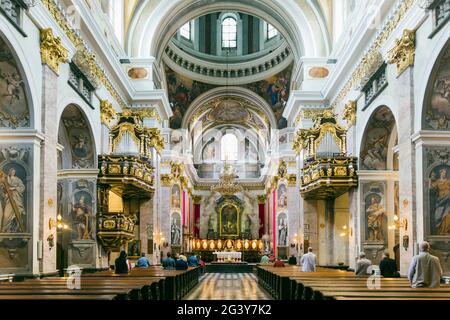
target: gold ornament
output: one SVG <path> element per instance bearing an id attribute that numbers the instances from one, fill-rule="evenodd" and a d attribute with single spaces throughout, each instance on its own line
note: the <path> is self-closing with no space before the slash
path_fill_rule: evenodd
<path id="1" fill-rule="evenodd" d="M 110 102 L 106 100 L 101 100 L 100 102 L 101 122 L 102 123 L 106 125 L 106 126 L 110 128 L 111 122 L 115 120 L 117 116 L 117 113 Z"/>
<path id="2" fill-rule="evenodd" d="M 68 50 L 62 46 L 61 37 L 55 37 L 51 28 L 47 28 L 40 31 L 40 51 L 41 55 L 42 63 L 48 65 L 50 69 L 54 71 L 57 74 L 59 74 L 59 67 L 61 63 L 68 63 Z"/>
<path id="3" fill-rule="evenodd" d="M 388 56 L 388 64 L 396 64 L 397 70 L 397 76 L 399 76 L 410 66 L 414 65 L 415 51 L 415 31 L 411 30 L 405 29 L 401 38 L 396 40 L 395 46 L 389 51 Z"/>
<path id="4" fill-rule="evenodd" d="M 347 121 L 347 128 L 349 128 L 355 125 L 356 123 L 357 104 L 356 101 L 350 101 L 345 105 L 343 113 L 343 119 Z"/>

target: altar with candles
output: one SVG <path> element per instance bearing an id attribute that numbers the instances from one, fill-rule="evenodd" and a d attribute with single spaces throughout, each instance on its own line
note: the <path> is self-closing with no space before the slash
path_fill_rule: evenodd
<path id="1" fill-rule="evenodd" d="M 242 262 L 242 252 L 220 252 L 216 251 L 212 253 L 215 257 L 215 261 L 218 262 L 225 263 Z"/>

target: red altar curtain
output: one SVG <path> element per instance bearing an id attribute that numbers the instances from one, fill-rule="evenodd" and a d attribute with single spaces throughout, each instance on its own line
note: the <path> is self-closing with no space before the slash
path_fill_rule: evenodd
<path id="1" fill-rule="evenodd" d="M 194 203 L 193 208 L 194 206 L 194 222 L 193 220 L 194 228 L 194 237 L 198 239 L 199 237 L 199 231 L 200 213 L 200 203 Z"/>
<path id="2" fill-rule="evenodd" d="M 259 234 L 259 239 L 261 239 L 264 234 L 265 226 L 265 203 L 259 203 L 259 219 L 260 223 Z"/>

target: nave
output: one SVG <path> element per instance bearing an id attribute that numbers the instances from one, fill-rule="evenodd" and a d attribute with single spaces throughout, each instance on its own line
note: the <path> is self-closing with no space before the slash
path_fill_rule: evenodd
<path id="1" fill-rule="evenodd" d="M 206 273 L 201 279 L 197 287 L 185 296 L 184 300 L 270 300 L 271 298 L 258 284 L 256 276 L 251 273 Z"/>

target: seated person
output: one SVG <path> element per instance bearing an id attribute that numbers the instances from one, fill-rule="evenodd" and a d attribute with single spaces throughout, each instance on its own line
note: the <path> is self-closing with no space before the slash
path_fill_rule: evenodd
<path id="1" fill-rule="evenodd" d="M 183 259 L 182 258 L 181 254 L 175 262 L 175 269 L 178 270 L 186 270 L 188 269 L 188 265 L 186 261 Z"/>
<path id="2" fill-rule="evenodd" d="M 197 256 L 196 256 L 193 254 L 192 253 L 189 257 L 188 262 L 188 266 L 191 267 L 198 267 L 199 265 L 198 261 Z"/>
<path id="3" fill-rule="evenodd" d="M 390 256 L 388 252 L 386 252 L 385 251 L 383 260 L 380 262 L 379 266 L 381 275 L 386 278 L 397 278 L 399 277 L 399 273 L 397 272 L 397 268 L 395 260 L 391 259 L 390 260 Z"/>
<path id="4" fill-rule="evenodd" d="M 269 257 L 266 255 L 265 255 L 261 257 L 261 259 L 260 263 L 263 264 L 269 264 L 270 260 L 269 262 Z"/>
<path id="5" fill-rule="evenodd" d="M 272 253 L 269 257 L 269 261 L 270 263 L 274 263 L 275 261 L 275 257 Z"/>
<path id="6" fill-rule="evenodd" d="M 128 266 L 127 255 L 125 251 L 121 251 L 120 255 L 115 261 L 115 273 L 118 274 L 127 274 L 129 270 Z"/>
<path id="7" fill-rule="evenodd" d="M 366 258 L 366 254 L 363 252 L 362 251 L 359 255 L 359 259 L 357 261 L 355 268 L 355 275 L 358 276 L 366 276 L 370 275 L 368 274 L 369 266 L 370 268 L 372 266 L 372 262 L 368 259 Z"/>
<path id="8" fill-rule="evenodd" d="M 278 258 L 274 264 L 273 267 L 278 268 L 280 268 L 285 267 L 284 262 Z"/>
<path id="9" fill-rule="evenodd" d="M 167 252 L 167 257 L 162 260 L 162 263 L 163 269 L 168 270 L 174 270 L 176 265 L 175 262 L 175 260 L 171 257 L 171 253 L 169 252 Z"/>
<path id="10" fill-rule="evenodd" d="M 288 264 L 291 265 L 297 265 L 297 259 L 294 254 L 292 254 L 288 261 Z"/>
<path id="11" fill-rule="evenodd" d="M 141 256 L 138 260 L 136 264 L 136 267 L 141 268 L 147 268 L 151 266 L 150 262 L 147 257 L 146 258 L 144 251 L 143 253 L 142 251 Z"/>

